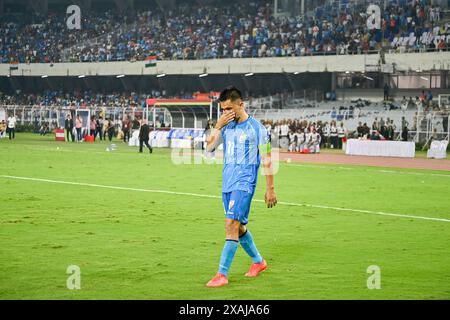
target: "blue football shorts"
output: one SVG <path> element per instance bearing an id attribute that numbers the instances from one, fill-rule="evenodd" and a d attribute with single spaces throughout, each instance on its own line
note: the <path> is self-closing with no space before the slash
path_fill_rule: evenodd
<path id="1" fill-rule="evenodd" d="M 246 225 L 248 223 L 248 219 L 250 210 L 251 202 L 254 195 L 248 192 L 239 190 L 236 190 L 231 192 L 226 193 L 222 193 L 222 197 L 225 214 L 226 218 L 239 221 L 242 225 Z"/>

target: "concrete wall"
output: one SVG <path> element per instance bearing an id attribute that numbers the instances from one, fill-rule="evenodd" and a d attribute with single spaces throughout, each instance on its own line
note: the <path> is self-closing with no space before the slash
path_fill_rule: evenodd
<path id="1" fill-rule="evenodd" d="M 214 74 L 241 74 L 251 72 L 257 73 L 308 72 L 339 72 L 352 71 L 356 72 L 371 71 L 365 67 L 377 65 L 380 56 L 375 55 L 351 55 L 279 58 L 254 58 L 181 61 L 158 61 L 157 67 L 145 68 L 145 62 L 112 62 L 90 63 L 68 63 L 42 64 L 19 64 L 19 69 L 11 72 L 12 76 L 39 76 L 43 75 L 54 76 L 74 76 L 83 75 L 92 76 L 125 74 L 126 75 L 154 75 L 162 73 L 182 75 L 207 73 Z M 433 69 L 442 70 L 450 70 L 450 52 L 430 53 L 385 54 L 387 69 L 395 62 L 397 70 L 429 70 Z M 0 76 L 10 75 L 9 64 L 0 64 Z"/>

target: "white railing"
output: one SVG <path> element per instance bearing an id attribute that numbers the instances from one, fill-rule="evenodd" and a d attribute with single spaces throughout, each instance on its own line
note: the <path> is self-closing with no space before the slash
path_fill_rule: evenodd
<path id="1" fill-rule="evenodd" d="M 246 101 L 247 107 L 250 112 L 257 110 L 283 109 L 300 108 L 308 106 L 315 107 L 318 102 L 322 100 L 324 94 L 323 90 L 310 89 L 306 90 L 283 93 L 261 97 L 254 98 L 250 98 Z"/>
<path id="2" fill-rule="evenodd" d="M 321 121 L 322 123 L 329 122 L 333 120 L 338 123 L 342 122 L 348 131 L 355 131 L 359 122 L 366 123 L 370 128 L 375 120 L 393 121 L 397 133 L 401 133 L 404 120 L 407 124 L 409 134 L 415 142 L 423 142 L 427 141 L 432 137 L 438 137 L 441 139 L 448 139 L 450 136 L 450 129 L 448 125 L 448 112 L 442 111 L 438 111 L 418 112 L 412 109 L 404 111 L 399 109 L 393 110 L 386 110 L 380 107 L 367 107 L 350 111 L 347 107 L 341 110 L 321 107 L 319 108 L 314 108 L 271 110 L 255 110 L 251 113 L 256 119 L 263 120 L 281 121 L 286 120 L 295 120 L 313 122 Z M 448 126 L 443 125 L 445 120 Z"/>
<path id="3" fill-rule="evenodd" d="M 143 115 L 144 111 L 141 107 L 118 107 L 96 106 L 88 106 L 80 108 L 75 108 L 68 106 L 55 105 L 51 106 L 46 106 L 34 105 L 30 106 L 18 105 L 4 105 L 0 104 L 0 115 L 4 114 L 5 119 L 12 114 L 17 120 L 18 124 L 22 125 L 39 123 L 39 126 L 43 122 L 47 122 L 51 124 L 56 122 L 56 126 L 63 126 L 66 115 L 73 113 L 74 115 L 75 110 L 90 110 L 92 114 L 97 116 L 100 115 L 104 118 L 110 118 L 114 121 L 123 119 L 124 115 L 130 115 L 133 119 L 136 114 Z"/>
<path id="4" fill-rule="evenodd" d="M 415 122 L 414 120 L 415 128 L 415 132 L 414 141 L 417 142 L 428 141 L 432 138 L 438 137 L 449 140 L 450 134 L 450 129 L 448 123 L 449 111 L 424 111 L 422 112 L 417 112 L 415 116 Z"/>

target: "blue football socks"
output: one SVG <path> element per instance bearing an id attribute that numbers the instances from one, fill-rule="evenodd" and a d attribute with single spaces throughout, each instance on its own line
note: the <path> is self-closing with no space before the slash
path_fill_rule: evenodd
<path id="1" fill-rule="evenodd" d="M 224 246 L 221 257 L 220 262 L 219 269 L 219 273 L 224 274 L 222 275 L 228 276 L 228 272 L 231 265 L 231 264 L 239 245 L 238 241 L 234 240 L 227 239 Z"/>
<path id="2" fill-rule="evenodd" d="M 243 248 L 252 259 L 254 263 L 260 263 L 264 260 L 260 254 L 257 249 L 252 236 L 249 230 L 247 228 L 247 231 L 238 239 L 240 239 L 240 243 Z"/>

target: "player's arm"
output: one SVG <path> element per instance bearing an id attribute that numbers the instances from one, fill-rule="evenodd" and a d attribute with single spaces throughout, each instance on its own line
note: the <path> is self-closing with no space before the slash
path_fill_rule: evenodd
<path id="1" fill-rule="evenodd" d="M 219 119 L 215 127 L 212 129 L 210 134 L 206 141 L 207 142 L 207 146 L 206 148 L 208 152 L 213 152 L 220 144 L 222 139 L 221 138 L 221 129 L 229 123 L 229 122 L 233 121 L 235 116 L 234 112 L 224 112 Z"/>
<path id="2" fill-rule="evenodd" d="M 271 157 L 271 145 L 267 140 L 267 143 L 259 145 L 259 150 L 263 167 L 265 178 L 266 176 L 266 185 L 265 202 L 268 208 L 272 208 L 277 204 L 277 200 L 275 192 L 274 182 L 273 167 Z"/>

